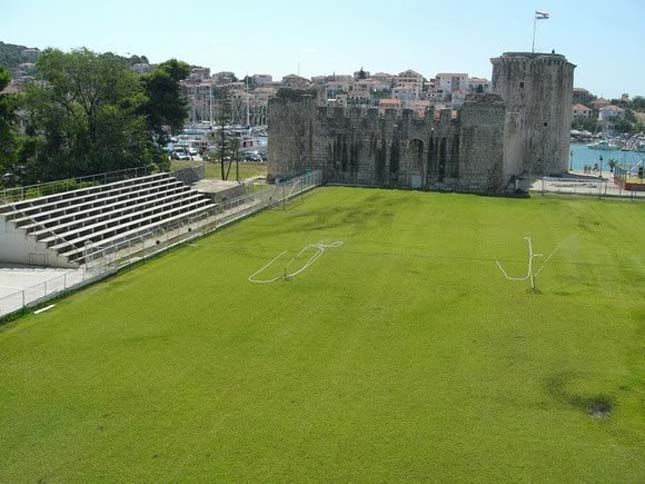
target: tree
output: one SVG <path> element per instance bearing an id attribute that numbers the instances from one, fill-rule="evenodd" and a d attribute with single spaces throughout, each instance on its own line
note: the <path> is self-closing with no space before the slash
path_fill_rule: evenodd
<path id="1" fill-rule="evenodd" d="M 128 58 L 128 63 L 131 65 L 144 63 L 142 64 L 149 64 L 149 59 L 145 56 L 132 55 Z"/>
<path id="2" fill-rule="evenodd" d="M 188 116 L 188 104 L 186 100 L 181 94 L 180 82 L 190 74 L 190 66 L 185 63 L 172 59 L 157 66 L 151 73 L 141 76 L 141 81 L 146 98 L 138 111 L 146 118 L 146 126 L 148 134 L 154 142 L 153 156 L 158 165 L 169 162 L 161 148 L 169 142 L 169 136 L 181 131 Z"/>
<path id="3" fill-rule="evenodd" d="M 597 130 L 598 124 L 598 115 L 594 115 L 589 118 L 574 118 L 572 124 L 572 129 L 583 130 L 589 131 L 593 133 Z"/>
<path id="4" fill-rule="evenodd" d="M 34 134 L 36 142 L 30 168 L 32 182 L 79 176 L 127 168 L 146 166 L 151 160 L 150 140 L 146 135 L 146 119 L 137 111 L 146 98 L 138 76 L 129 69 L 127 60 L 110 53 L 98 54 L 85 49 L 64 53 L 59 50 L 49 49 L 42 53 L 37 62 L 40 81 L 26 88 L 25 104 L 28 114 L 28 129 Z"/>
<path id="5" fill-rule="evenodd" d="M 622 133 L 626 133 L 630 134 L 636 132 L 636 126 L 635 122 L 631 121 L 627 115 L 625 118 L 617 119 L 613 124 L 613 129 L 617 132 Z"/>
<path id="6" fill-rule="evenodd" d="M 573 96 L 573 104 L 581 104 L 589 106 L 593 101 L 597 99 L 597 97 L 591 93 L 583 89 L 574 89 Z"/>
<path id="7" fill-rule="evenodd" d="M 640 96 L 636 96 L 632 99 L 630 108 L 636 111 L 645 111 L 645 97 Z"/>
<path id="8" fill-rule="evenodd" d="M 219 109 L 219 114 L 217 119 L 218 127 L 218 151 L 217 153 L 220 163 L 221 180 L 226 180 L 228 179 L 233 161 L 239 162 L 239 140 L 231 135 L 227 130 L 227 125 L 231 118 L 230 109 L 226 109 L 226 103 Z"/>
<path id="9" fill-rule="evenodd" d="M 16 129 L 16 117 L 17 99 L 15 95 L 1 92 L 10 84 L 10 72 L 0 66 L 0 187 L 5 183 L 5 176 L 15 163 L 17 158 L 17 151 L 18 145 Z"/>
<path id="10" fill-rule="evenodd" d="M 243 78 L 243 81 L 246 87 L 250 90 L 252 90 L 256 88 L 257 86 L 255 80 L 252 76 L 248 76 L 248 75 Z"/>
<path id="11" fill-rule="evenodd" d="M 218 148 L 214 158 L 219 160 L 220 166 L 220 175 L 222 180 L 227 180 L 229 176 L 233 161 L 239 164 L 239 139 L 231 134 L 227 127 L 234 121 L 234 101 L 231 96 L 230 89 L 226 86 L 216 88 L 214 92 L 217 103 L 215 120 L 217 129 L 216 138 Z"/>

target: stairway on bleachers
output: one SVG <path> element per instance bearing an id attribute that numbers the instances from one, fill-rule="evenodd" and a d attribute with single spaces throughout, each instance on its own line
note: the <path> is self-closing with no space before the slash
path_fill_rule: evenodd
<path id="1" fill-rule="evenodd" d="M 116 247 L 131 240 L 140 239 L 148 235 L 210 213 L 216 207 L 210 199 L 167 173 L 160 173 L 152 175 L 35 198 L 0 207 L 0 214 L 4 219 L 4 227 L 11 226 L 30 240 L 30 252 L 37 246 L 48 252 L 42 257 L 51 261 L 65 261 L 70 265 L 84 265 L 88 246 Z M 8 237 L 9 242 L 17 238 Z"/>

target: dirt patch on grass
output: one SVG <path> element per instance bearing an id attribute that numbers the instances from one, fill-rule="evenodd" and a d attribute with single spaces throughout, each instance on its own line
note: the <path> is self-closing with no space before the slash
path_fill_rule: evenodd
<path id="1" fill-rule="evenodd" d="M 557 400 L 582 411 L 594 419 L 603 420 L 610 418 L 615 408 L 616 404 L 614 397 L 604 393 L 599 393 L 591 396 L 579 395 L 569 391 L 567 387 L 576 376 L 572 373 L 559 373 L 546 379 L 546 388 L 550 396 Z"/>

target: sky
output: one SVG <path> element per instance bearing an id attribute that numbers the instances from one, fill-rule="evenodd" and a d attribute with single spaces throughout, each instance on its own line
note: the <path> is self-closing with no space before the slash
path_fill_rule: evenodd
<path id="1" fill-rule="evenodd" d="M 0 40 L 37 48 L 54 47 L 65 50 L 84 47 L 100 52 L 146 55 L 153 63 L 175 57 L 195 65 L 210 67 L 212 72 L 233 71 L 239 76 L 266 72 L 278 79 L 289 73 L 299 73 L 306 77 L 324 74 L 350 74 L 362 67 L 367 71 L 395 73 L 411 68 L 430 78 L 439 72 L 467 72 L 472 76 L 491 78 L 490 58 L 507 51 L 531 51 L 535 10 L 548 12 L 552 18 L 537 22 L 536 50 L 562 53 L 577 66 L 574 84 L 606 97 L 616 97 L 624 93 L 645 95 L 645 40 L 645 0 L 485 0 L 434 1 L 430 0 L 367 1 L 349 0 L 296 1 L 274 0 L 209 0 L 205 1 L 123 0 L 0 0 Z"/>

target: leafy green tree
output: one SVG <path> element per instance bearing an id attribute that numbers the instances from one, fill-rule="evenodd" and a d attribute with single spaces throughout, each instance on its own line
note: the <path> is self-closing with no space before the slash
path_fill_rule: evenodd
<path id="1" fill-rule="evenodd" d="M 32 62 L 32 58 L 23 55 L 23 51 L 28 48 L 26 46 L 11 44 L 0 41 L 0 65 L 10 71 L 17 68 L 21 63 Z"/>
<path id="2" fill-rule="evenodd" d="M 634 132 L 635 128 L 634 124 L 625 118 L 624 118 L 616 120 L 613 124 L 613 128 L 616 132 L 620 133 L 624 133 L 631 134 Z"/>
<path id="3" fill-rule="evenodd" d="M 217 137 L 218 149 L 216 154 L 219 159 L 221 180 L 228 180 L 233 161 L 239 164 L 239 140 L 231 135 L 227 130 L 227 126 L 231 121 L 232 116 L 230 103 L 223 99 L 218 110 L 217 122 L 218 130 Z"/>
<path id="4" fill-rule="evenodd" d="M 220 168 L 220 175 L 222 180 L 227 180 L 229 176 L 233 161 L 239 162 L 239 139 L 235 138 L 227 129 L 227 126 L 234 122 L 234 114 L 235 108 L 231 93 L 230 86 L 219 86 L 212 91 L 216 102 L 215 123 L 217 130 L 215 138 L 218 146 L 217 150 L 214 154 L 214 159 L 219 160 Z"/>
<path id="5" fill-rule="evenodd" d="M 161 143 L 167 142 L 169 134 L 180 132 L 188 115 L 188 105 L 186 99 L 181 96 L 181 90 L 180 81 L 184 80 L 190 73 L 190 66 L 185 63 L 172 59 L 157 66 L 152 72 L 141 77 L 142 85 L 147 98 L 141 107 L 140 112 L 145 116 L 148 129 L 154 138 Z"/>
<path id="6" fill-rule="evenodd" d="M 645 97 L 641 96 L 636 96 L 632 99 L 630 108 L 636 111 L 645 111 Z"/>
<path id="7" fill-rule="evenodd" d="M 582 118 L 574 119 L 572 123 L 572 129 L 582 130 L 586 130 L 592 132 L 592 133 L 596 131 L 598 127 L 598 119 L 597 114 L 589 118 Z"/>
<path id="8" fill-rule="evenodd" d="M 0 66 L 0 186 L 4 185 L 6 174 L 16 162 L 17 146 L 18 144 L 16 130 L 16 117 L 17 99 L 15 95 L 1 92 L 10 84 L 10 72 Z"/>
<path id="9" fill-rule="evenodd" d="M 141 82 L 146 98 L 138 111 L 145 117 L 147 133 L 153 141 L 152 155 L 155 163 L 163 169 L 167 169 L 169 165 L 168 157 L 161 148 L 169 142 L 170 135 L 181 131 L 188 116 L 188 105 L 186 99 L 182 97 L 180 82 L 190 74 L 190 65 L 175 59 L 171 59 L 157 66 L 152 72 L 141 77 Z"/>
<path id="10" fill-rule="evenodd" d="M 96 54 L 86 49 L 64 53 L 59 50 L 49 49 L 42 53 L 37 62 L 40 81 L 31 85 L 26 90 L 25 105 L 29 114 L 29 128 L 36 136 L 36 145 L 33 150 L 34 154 L 29 171 L 36 182 L 148 165 L 151 159 L 150 141 L 146 134 L 146 119 L 137 111 L 146 98 L 138 76 L 129 69 L 127 60 L 110 53 Z"/>
<path id="11" fill-rule="evenodd" d="M 128 59 L 129 64 L 131 65 L 138 64 L 142 63 L 149 64 L 149 59 L 145 56 L 131 55 Z"/>
<path id="12" fill-rule="evenodd" d="M 595 95 L 585 90 L 574 90 L 573 95 L 573 104 L 577 104 L 579 103 L 585 105 L 590 106 L 591 102 L 597 99 Z"/>

